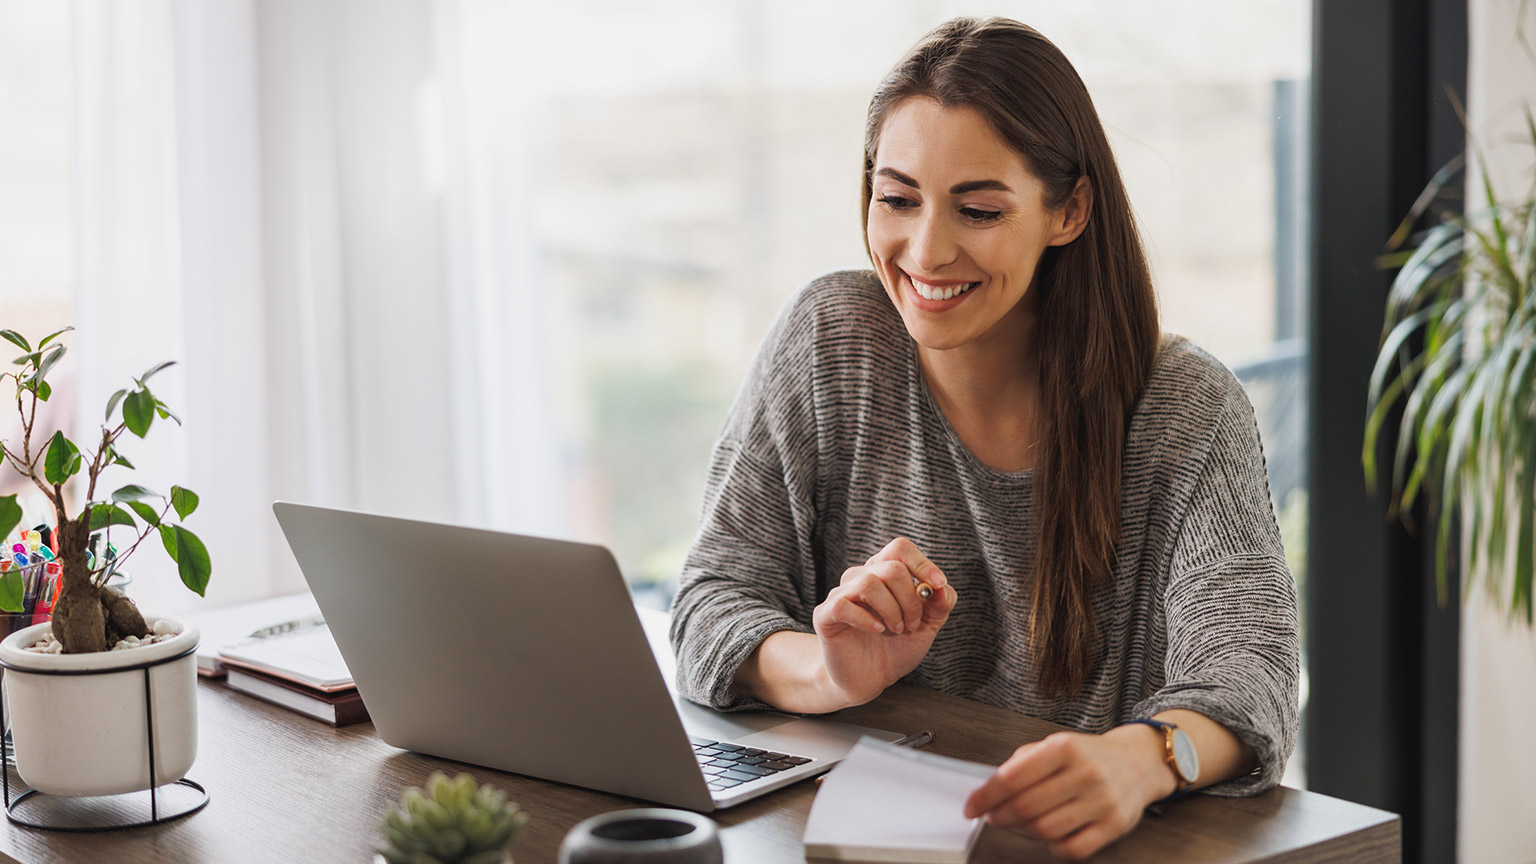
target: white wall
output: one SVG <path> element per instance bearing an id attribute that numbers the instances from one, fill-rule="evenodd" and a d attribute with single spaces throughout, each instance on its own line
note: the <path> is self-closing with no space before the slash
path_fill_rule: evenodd
<path id="1" fill-rule="evenodd" d="M 1467 864 L 1528 864 L 1536 861 L 1536 708 L 1536 635 L 1522 623 L 1513 626 L 1481 596 L 1473 596 L 1463 612 L 1459 820 L 1459 860 Z M 1471 129 L 1488 156 L 1487 161 L 1501 195 L 1524 195 L 1530 188 L 1536 152 L 1524 130 L 1523 104 L 1536 109 L 1536 58 L 1515 38 L 1522 5 L 1526 38 L 1536 47 L 1536 4 L 1514 0 L 1471 0 L 1468 93 Z"/>

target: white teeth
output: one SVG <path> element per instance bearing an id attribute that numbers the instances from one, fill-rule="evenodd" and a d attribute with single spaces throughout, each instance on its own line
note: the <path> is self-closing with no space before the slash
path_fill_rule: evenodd
<path id="1" fill-rule="evenodd" d="M 937 287 L 926 284 L 909 276 L 909 280 L 917 292 L 923 297 L 931 301 L 946 300 L 951 299 L 974 288 L 980 282 L 974 282 L 959 286 Z"/>

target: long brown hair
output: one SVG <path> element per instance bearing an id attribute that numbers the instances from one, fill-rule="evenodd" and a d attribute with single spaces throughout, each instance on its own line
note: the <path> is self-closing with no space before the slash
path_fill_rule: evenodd
<path id="1" fill-rule="evenodd" d="M 879 85 L 871 101 L 865 133 L 862 203 L 866 245 L 875 153 L 883 125 L 892 108 L 907 98 L 928 96 L 947 108 L 966 107 L 983 115 L 1044 185 L 1045 206 L 1053 211 L 1066 204 L 1080 178 L 1087 178 L 1093 194 L 1091 214 L 1083 234 L 1065 246 L 1049 248 L 1042 258 L 1031 290 L 1037 294 L 1040 318 L 1036 326 L 1041 408 L 1036 494 L 1039 530 L 1032 609 L 1032 640 L 1043 692 L 1060 697 L 1078 693 L 1092 668 L 1096 639 L 1092 595 L 1113 573 L 1120 525 L 1122 453 L 1131 414 L 1152 369 L 1160 338 L 1150 272 L 1117 165 L 1086 87 L 1061 50 L 1035 30 L 1010 19 L 958 19 L 940 26 L 918 43 Z"/>

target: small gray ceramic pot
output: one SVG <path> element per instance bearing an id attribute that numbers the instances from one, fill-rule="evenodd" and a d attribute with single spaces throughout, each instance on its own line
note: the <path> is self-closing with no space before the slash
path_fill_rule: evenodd
<path id="1" fill-rule="evenodd" d="M 592 817 L 574 826 L 564 839 L 559 854 L 559 864 L 655 864 L 662 861 L 671 864 L 722 864 L 723 852 L 715 824 L 705 816 L 687 811 L 657 808 L 616 811 Z"/>

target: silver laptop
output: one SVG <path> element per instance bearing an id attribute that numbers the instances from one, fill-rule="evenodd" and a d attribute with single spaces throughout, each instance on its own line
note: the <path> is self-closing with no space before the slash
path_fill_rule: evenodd
<path id="1" fill-rule="evenodd" d="M 384 742 L 402 749 L 700 811 L 727 807 L 827 770 L 865 734 L 891 742 L 899 734 L 826 720 L 763 712 L 719 713 L 677 698 L 671 689 L 671 654 L 665 642 L 665 616 L 653 621 L 649 639 L 612 554 L 600 546 L 277 501 L 273 510 Z"/>

